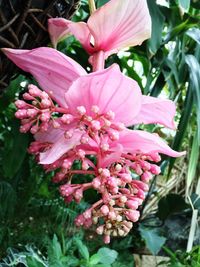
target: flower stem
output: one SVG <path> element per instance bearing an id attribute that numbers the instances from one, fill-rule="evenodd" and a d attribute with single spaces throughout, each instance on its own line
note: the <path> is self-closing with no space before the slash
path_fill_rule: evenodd
<path id="1" fill-rule="evenodd" d="M 91 15 L 96 9 L 95 2 L 95 1 L 96 0 L 88 0 L 89 7 Z"/>
<path id="2" fill-rule="evenodd" d="M 102 70 L 104 69 L 105 61 L 104 56 L 104 52 L 102 51 L 100 51 L 94 54 L 93 55 L 93 65 L 92 63 L 93 67 L 93 72 L 95 71 Z"/>

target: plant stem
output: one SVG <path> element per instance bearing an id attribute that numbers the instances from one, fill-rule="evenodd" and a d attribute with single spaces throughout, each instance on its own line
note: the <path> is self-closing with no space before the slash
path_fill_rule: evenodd
<path id="1" fill-rule="evenodd" d="M 104 69 L 105 61 L 104 56 L 104 52 L 102 51 L 100 51 L 94 54 L 93 55 L 93 64 L 92 62 L 93 68 L 93 72 L 95 71 L 102 70 Z"/>
<path id="2" fill-rule="evenodd" d="M 95 2 L 95 0 L 88 0 L 88 1 L 90 12 L 91 15 L 96 9 Z"/>

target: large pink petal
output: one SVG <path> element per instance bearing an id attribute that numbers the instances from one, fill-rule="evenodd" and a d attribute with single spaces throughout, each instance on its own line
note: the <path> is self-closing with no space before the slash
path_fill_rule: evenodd
<path id="1" fill-rule="evenodd" d="M 77 63 L 75 61 L 54 49 L 42 47 L 31 50 L 3 49 L 3 52 L 19 67 L 25 71 L 31 73 L 36 79 L 40 85 L 46 92 L 50 94 L 55 101 L 62 106 L 66 106 L 64 98 L 64 94 L 68 89 L 72 82 L 79 77 L 86 74 L 85 70 Z"/>
<path id="2" fill-rule="evenodd" d="M 92 14 L 87 23 L 93 36 L 95 40 L 95 46 L 100 50 L 107 51 L 118 50 L 127 47 L 132 46 L 139 45 L 146 39 L 150 38 L 151 34 L 151 17 L 150 17 L 147 5 L 146 0 L 110 0 L 109 2 Z"/>
<path id="3" fill-rule="evenodd" d="M 66 37 L 71 34 L 69 29 L 68 26 L 71 21 L 67 20 L 63 18 L 52 18 L 48 20 L 48 29 L 52 44 L 53 44 L 54 48 L 56 48 L 57 47 L 57 43 Z"/>
<path id="4" fill-rule="evenodd" d="M 51 149 L 50 149 L 43 153 L 40 153 L 40 164 L 51 164 L 57 160 L 71 149 L 76 146 L 80 144 L 80 139 L 83 133 L 81 131 L 77 130 L 75 130 L 73 134 L 73 137 L 69 139 L 65 138 L 64 134 L 52 145 Z"/>
<path id="5" fill-rule="evenodd" d="M 118 141 L 124 148 L 124 152 L 135 153 L 141 153 L 148 154 L 153 152 L 164 154 L 173 157 L 179 157 L 185 155 L 185 152 L 177 152 L 173 150 L 157 135 L 149 133 L 144 131 L 136 130 L 125 130 L 120 134 L 120 138 Z"/>
<path id="6" fill-rule="evenodd" d="M 139 87 L 137 83 L 133 80 L 123 75 L 117 65 L 112 65 L 111 67 L 105 70 L 96 72 L 88 75 L 87 76 L 83 76 L 76 80 L 65 95 L 66 101 L 72 113 L 76 113 L 76 108 L 79 106 L 85 106 L 88 115 L 91 115 L 91 107 L 96 104 L 100 109 L 100 113 L 104 113 L 111 110 L 115 113 L 115 121 L 122 122 L 127 125 L 131 125 L 134 118 L 138 113 L 140 109 L 141 105 L 141 92 Z"/>
<path id="7" fill-rule="evenodd" d="M 133 121 L 134 124 L 139 124 L 144 123 L 142 124 L 158 123 L 163 125 L 169 128 L 173 129 L 177 128 L 175 126 L 174 119 L 173 121 L 176 111 L 176 107 L 173 101 L 170 100 L 160 99 L 154 97 L 146 96 L 142 96 L 142 103 L 141 110 Z"/>

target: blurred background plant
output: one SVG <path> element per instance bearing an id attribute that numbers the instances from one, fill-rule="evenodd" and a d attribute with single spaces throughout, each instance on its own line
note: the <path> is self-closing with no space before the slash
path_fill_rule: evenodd
<path id="1" fill-rule="evenodd" d="M 198 245 L 191 252 L 192 244 L 199 245 L 200 232 L 197 226 L 198 214 L 200 207 L 200 186 L 198 182 L 200 175 L 199 158 L 200 136 L 200 15 L 200 2 L 193 0 L 178 0 L 162 1 L 148 0 L 153 26 L 152 38 L 139 47 L 130 48 L 111 57 L 106 61 L 107 67 L 116 61 L 124 73 L 138 82 L 144 94 L 171 99 L 177 103 L 177 113 L 176 117 L 177 131 L 174 132 L 155 125 L 145 126 L 146 130 L 156 132 L 167 140 L 175 150 L 187 150 L 187 157 L 178 160 L 163 158 L 161 165 L 163 174 L 153 179 L 146 200 L 141 208 L 142 215 L 139 224 L 135 225 L 134 229 L 127 238 L 114 240 L 108 250 L 93 231 L 80 231 L 75 228 L 73 221 L 76 215 L 83 210 L 90 203 L 90 199 L 94 197 L 92 192 L 85 195 L 85 201 L 78 206 L 72 203 L 66 207 L 59 195 L 56 187 L 51 181 L 52 174 L 46 174 L 27 152 L 27 147 L 31 140 L 31 136 L 19 133 L 19 124 L 14 116 L 15 110 L 14 100 L 25 91 L 28 83 L 36 83 L 23 73 L 14 78 L 0 98 L 0 256 L 3 260 L 0 266 L 44 266 L 133 266 L 132 252 L 158 254 L 163 246 L 162 253 L 169 255 L 171 259 L 167 266 L 200 266 L 199 258 L 200 253 Z M 88 62 L 88 56 L 77 41 L 72 36 L 59 43 L 58 49 L 77 61 L 89 72 L 91 68 Z M 82 0 L 80 8 L 73 17 L 73 21 L 87 20 L 89 13 L 87 0 Z M 171 252 L 178 250 L 185 251 L 188 243 L 189 231 L 190 235 L 188 253 Z M 96 5 L 100 6 L 107 2 L 106 0 L 97 0 Z"/>

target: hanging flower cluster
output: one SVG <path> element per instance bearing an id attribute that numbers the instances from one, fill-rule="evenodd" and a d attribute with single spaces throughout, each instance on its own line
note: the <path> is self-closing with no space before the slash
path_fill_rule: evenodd
<path id="1" fill-rule="evenodd" d="M 90 56 L 90 62 L 93 67 L 93 72 L 89 75 L 78 63 L 54 49 L 50 48 L 39 48 L 32 50 L 23 50 L 3 49 L 4 53 L 17 65 L 34 76 L 43 90 L 34 85 L 28 85 L 28 92 L 23 95 L 23 100 L 16 100 L 17 111 L 15 116 L 22 121 L 20 131 L 24 133 L 29 131 L 34 135 L 35 141 L 30 144 L 29 151 L 47 171 L 55 170 L 54 182 L 59 184 L 60 192 L 66 203 L 73 201 L 80 202 L 86 190 L 91 189 L 98 191 L 99 200 L 75 219 L 76 225 L 88 228 L 95 224 L 97 234 L 102 235 L 105 243 L 110 243 L 110 236 L 126 236 L 140 216 L 138 208 L 142 203 L 148 190 L 148 183 L 152 176 L 160 173 L 160 169 L 157 164 L 160 160 L 160 153 L 174 157 L 182 156 L 185 152 L 177 152 L 171 149 L 158 135 L 139 130 L 131 130 L 126 128 L 135 124 L 158 123 L 170 128 L 174 129 L 175 104 L 169 100 L 163 100 L 148 96 L 143 96 L 137 82 L 123 75 L 116 63 L 104 70 L 104 61 L 110 55 L 127 46 L 139 45 L 151 35 L 151 21 L 147 6 L 146 0 L 110 0 L 107 4 L 95 11 L 90 17 L 87 23 L 81 22 L 76 23 L 59 18 L 49 20 L 49 30 L 52 42 L 55 48 L 58 41 L 71 33 L 79 40 Z M 77 184 L 73 177 L 78 174 L 91 177 L 90 181 Z M 74 168 L 74 162 L 79 162 L 79 169 Z"/>

